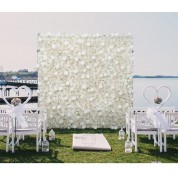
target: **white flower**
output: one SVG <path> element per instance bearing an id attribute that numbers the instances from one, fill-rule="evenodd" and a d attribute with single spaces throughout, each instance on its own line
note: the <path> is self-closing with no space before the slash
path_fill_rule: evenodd
<path id="1" fill-rule="evenodd" d="M 74 101 L 75 99 L 76 101 L 76 96 L 73 96 L 71 99 Z"/>
<path id="2" fill-rule="evenodd" d="M 80 52 L 78 52 L 77 55 L 80 56 L 83 54 Z"/>
<path id="3" fill-rule="evenodd" d="M 86 53 L 85 51 L 82 51 L 82 54 L 83 56 L 87 54 Z"/>
<path id="4" fill-rule="evenodd" d="M 87 65 L 86 68 L 89 69 L 90 69 L 90 65 Z"/>
<path id="5" fill-rule="evenodd" d="M 48 77 L 44 77 L 44 81 L 47 81 L 48 79 Z"/>
<path id="6" fill-rule="evenodd" d="M 94 56 L 93 55 L 91 59 L 94 60 L 97 58 Z"/>
<path id="7" fill-rule="evenodd" d="M 69 72 L 68 71 L 64 71 L 64 75 L 67 76 L 68 76 Z"/>
<path id="8" fill-rule="evenodd" d="M 58 63 L 55 67 L 56 69 L 60 69 L 58 68 L 60 67 Z"/>
<path id="9" fill-rule="evenodd" d="M 122 70 L 126 67 L 122 65 L 121 68 Z"/>
<path id="10" fill-rule="evenodd" d="M 63 87 L 59 86 L 61 87 L 58 87 L 58 90 L 61 91 L 63 90 Z"/>
<path id="11" fill-rule="evenodd" d="M 66 42 L 65 40 L 64 45 L 67 46 L 68 44 L 67 40 Z"/>
<path id="12" fill-rule="evenodd" d="M 88 87 L 86 85 L 82 85 L 82 89 L 86 89 Z"/>
<path id="13" fill-rule="evenodd" d="M 81 61 L 80 64 L 83 65 L 86 63 L 83 61 Z"/>
<path id="14" fill-rule="evenodd" d="M 56 106 L 52 106 L 52 109 L 55 110 L 56 108 Z"/>
<path id="15" fill-rule="evenodd" d="M 64 121 L 63 120 L 59 120 L 59 124 L 62 124 Z"/>
<path id="16" fill-rule="evenodd" d="M 52 45 L 52 48 L 55 49 L 56 47 L 56 45 Z"/>
<path id="17" fill-rule="evenodd" d="M 54 71 L 54 75 L 57 76 L 58 74 L 57 70 L 55 73 Z"/>
<path id="18" fill-rule="evenodd" d="M 86 78 L 89 79 L 90 77 L 89 73 L 88 75 L 87 73 Z"/>
<path id="19" fill-rule="evenodd" d="M 103 87 L 103 85 L 101 83 L 99 86 L 99 89 L 102 89 Z"/>
<path id="20" fill-rule="evenodd" d="M 90 98 L 87 100 L 92 101 L 95 99 L 93 97 L 88 97 Z"/>
<path id="21" fill-rule="evenodd" d="M 69 80 L 68 82 L 67 80 L 66 85 L 69 86 L 70 84 Z"/>
<path id="22" fill-rule="evenodd" d="M 85 75 L 83 73 L 81 76 L 81 79 L 84 79 L 85 77 Z"/>
<path id="23" fill-rule="evenodd" d="M 91 93 L 92 92 L 96 90 L 93 88 L 90 89 Z"/>
<path id="24" fill-rule="evenodd" d="M 87 45 L 88 47 L 91 46 L 90 42 L 87 42 Z"/>
<path id="25" fill-rule="evenodd" d="M 57 109 L 60 109 L 62 107 L 59 105 L 57 105 Z"/>
<path id="26" fill-rule="evenodd" d="M 119 95 L 122 95 L 123 94 L 121 90 L 119 93 Z"/>
<path id="27" fill-rule="evenodd" d="M 82 125 L 82 129 L 85 129 L 87 127 L 84 125 Z"/>
<path id="28" fill-rule="evenodd" d="M 75 61 L 77 62 L 79 60 L 78 57 L 75 57 Z"/>
<path id="29" fill-rule="evenodd" d="M 78 73 L 78 69 L 76 69 L 72 72 L 76 74 Z"/>
<path id="30" fill-rule="evenodd" d="M 74 88 L 72 87 L 71 86 L 70 91 L 74 91 Z"/>
<path id="31" fill-rule="evenodd" d="M 79 38 L 77 42 L 79 43 L 82 43 L 82 40 L 80 39 Z"/>
<path id="32" fill-rule="evenodd" d="M 94 63 L 94 67 L 97 67 L 98 64 L 96 63 Z"/>
<path id="33" fill-rule="evenodd" d="M 83 71 L 85 74 L 87 70 L 86 69 L 85 67 L 83 70 Z"/>
<path id="34" fill-rule="evenodd" d="M 54 91 L 57 91 L 58 89 L 56 85 L 54 88 Z"/>

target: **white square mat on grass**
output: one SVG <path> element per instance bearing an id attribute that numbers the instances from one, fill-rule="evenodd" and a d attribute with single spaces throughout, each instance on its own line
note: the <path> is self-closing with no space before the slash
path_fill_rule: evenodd
<path id="1" fill-rule="evenodd" d="M 72 148 L 75 150 L 92 150 L 101 151 L 99 150 L 104 151 L 111 151 L 111 148 L 108 142 L 104 136 L 103 134 L 73 134 L 73 141 Z"/>

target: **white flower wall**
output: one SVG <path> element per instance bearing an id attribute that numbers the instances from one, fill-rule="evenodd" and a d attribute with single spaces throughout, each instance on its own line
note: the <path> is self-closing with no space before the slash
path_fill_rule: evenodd
<path id="1" fill-rule="evenodd" d="M 39 34 L 38 39 L 38 50 L 39 86 L 39 106 L 47 108 L 48 114 L 48 119 L 49 127 L 70 128 L 108 128 L 117 129 L 117 128 L 125 125 L 125 115 L 129 107 L 131 107 L 133 102 L 132 84 L 133 66 L 133 39 L 131 35 L 107 34 L 84 34 L 80 35 L 70 34 Z"/>

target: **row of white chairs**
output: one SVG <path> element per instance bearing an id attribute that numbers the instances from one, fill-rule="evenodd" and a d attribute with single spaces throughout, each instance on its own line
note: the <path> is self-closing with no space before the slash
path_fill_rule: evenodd
<path id="1" fill-rule="evenodd" d="M 2 108 L 1 110 L 0 108 L 0 136 L 6 136 L 6 152 L 10 151 L 9 150 L 9 146 L 12 146 L 12 153 L 14 153 L 14 149 L 16 145 L 19 145 L 20 139 L 27 135 L 36 135 L 36 149 L 37 153 L 39 151 L 39 147 L 41 144 L 41 134 L 42 128 L 44 133 L 43 135 L 43 139 L 44 138 L 47 126 L 47 120 L 46 113 L 45 109 L 39 108 L 31 108 L 25 109 L 25 111 L 23 115 L 25 119 L 28 124 L 28 127 L 23 129 L 18 125 L 18 121 L 13 118 L 11 113 L 9 111 L 11 110 L 7 108 L 7 109 Z M 10 140 L 11 137 L 11 142 Z"/>
<path id="2" fill-rule="evenodd" d="M 173 107 L 163 107 L 158 111 L 164 114 L 167 121 L 169 125 L 169 129 L 167 130 L 163 129 L 161 126 L 158 128 L 153 124 L 152 120 L 150 120 L 147 116 L 146 112 L 148 108 L 144 107 L 131 107 L 133 108 L 129 108 L 128 114 L 126 116 L 126 131 L 128 135 L 129 139 L 131 137 L 132 144 L 135 146 L 135 152 L 139 151 L 138 150 L 138 135 L 148 135 L 149 140 L 153 135 L 154 145 L 154 146 L 158 145 L 160 149 L 160 151 L 161 153 L 164 146 L 164 152 L 168 151 L 167 150 L 167 135 L 169 134 L 173 135 L 173 139 L 175 139 L 175 135 L 178 134 L 178 125 L 176 124 L 178 121 L 178 113 L 175 112 L 175 108 Z"/>

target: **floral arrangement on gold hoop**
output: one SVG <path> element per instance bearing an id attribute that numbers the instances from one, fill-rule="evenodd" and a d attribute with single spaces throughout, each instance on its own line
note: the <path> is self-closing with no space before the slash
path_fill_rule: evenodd
<path id="1" fill-rule="evenodd" d="M 21 103 L 21 99 L 19 98 L 14 98 L 11 100 L 11 104 L 15 106 L 17 106 Z"/>
<path id="2" fill-rule="evenodd" d="M 157 96 L 154 98 L 154 102 L 157 104 L 160 104 L 162 102 L 162 98 L 161 98 Z"/>

